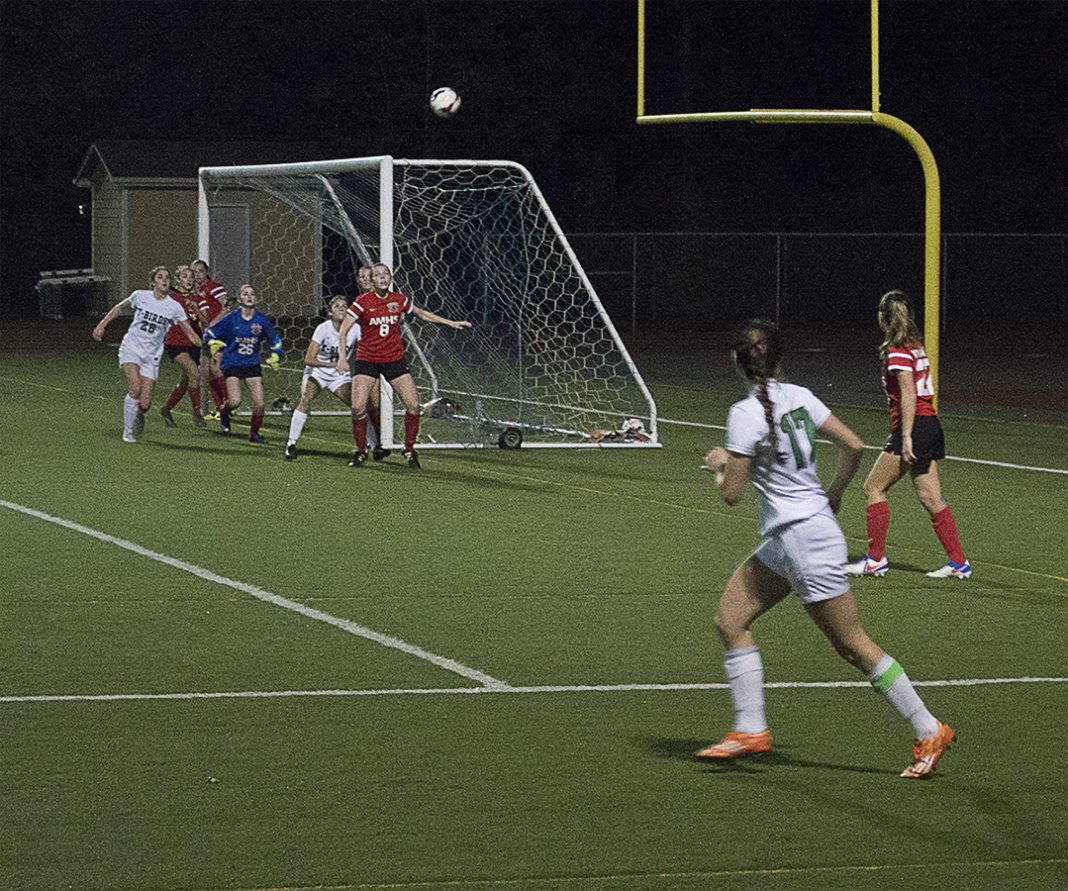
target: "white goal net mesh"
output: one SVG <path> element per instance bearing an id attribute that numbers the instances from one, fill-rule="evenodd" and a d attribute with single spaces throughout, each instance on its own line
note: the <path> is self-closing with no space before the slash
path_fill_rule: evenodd
<path id="1" fill-rule="evenodd" d="M 447 318 L 471 320 L 473 329 L 463 330 L 414 320 L 405 327 L 407 361 L 425 403 L 437 398 L 445 409 L 428 411 L 421 428 L 421 443 L 495 444 L 504 430 L 519 431 L 525 444 L 586 444 L 601 438 L 594 431 L 611 431 L 601 443 L 656 444 L 656 406 L 531 177 L 522 167 L 507 162 L 366 160 L 255 168 L 216 168 L 201 170 L 215 273 L 226 282 L 218 257 L 228 252 L 221 242 L 247 239 L 248 275 L 284 340 L 286 364 L 296 368 L 331 295 L 356 296 L 356 267 L 385 259 L 394 269 L 394 289 L 411 297 L 417 305 Z M 619 433 L 628 419 L 639 419 L 649 439 Z M 240 208 L 246 234 L 223 231 Z"/>

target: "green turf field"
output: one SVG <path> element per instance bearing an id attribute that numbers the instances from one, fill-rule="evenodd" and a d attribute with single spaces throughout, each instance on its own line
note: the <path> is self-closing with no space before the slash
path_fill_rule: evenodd
<path id="1" fill-rule="evenodd" d="M 775 753 L 722 769 L 692 761 L 691 752 L 729 730 L 731 713 L 712 616 L 725 578 L 758 540 L 752 499 L 727 509 L 696 465 L 723 433 L 717 426 L 740 391 L 725 377 L 707 377 L 663 356 L 637 357 L 661 409 L 662 450 L 424 452 L 422 472 L 407 471 L 396 457 L 359 471 L 347 468 L 347 421 L 311 417 L 298 462 L 281 460 L 288 419 L 267 419 L 268 447 L 192 427 L 186 402 L 169 430 L 154 411 L 139 445 L 120 442 L 122 384 L 112 350 L 0 355 L 0 538 L 3 552 L 0 699 L 0 888 L 231 891 L 250 889 L 903 889 L 1053 889 L 1068 883 L 1068 761 L 1064 746 L 1068 668 L 1068 448 L 1064 415 L 1006 421 L 1003 412 L 942 412 L 951 455 L 1061 470 L 1061 474 L 946 460 L 941 476 L 976 574 L 969 583 L 925 579 L 945 556 L 907 483 L 891 492 L 890 575 L 856 584 L 869 633 L 903 663 L 934 712 L 954 726 L 960 739 L 928 783 L 897 778 L 910 757 L 908 728 L 833 651 L 794 602 L 786 602 L 759 622 Z M 883 408 L 860 399 L 833 408 L 870 443 L 885 437 Z M 841 518 L 854 555 L 865 550 L 864 509 L 859 478 L 851 488 Z M 161 405 L 174 372 L 165 365 L 155 405 Z M 821 446 L 824 477 L 832 471 L 833 451 Z"/>

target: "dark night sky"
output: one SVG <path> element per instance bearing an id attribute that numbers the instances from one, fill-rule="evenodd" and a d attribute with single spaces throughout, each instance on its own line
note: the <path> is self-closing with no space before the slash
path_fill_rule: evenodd
<path id="1" fill-rule="evenodd" d="M 30 306 L 38 270 L 89 265 L 88 225 L 76 210 L 89 196 L 70 182 L 87 148 L 96 139 L 241 139 L 320 142 L 322 157 L 390 153 L 400 157 L 510 158 L 529 166 L 566 231 L 921 231 L 923 178 L 915 154 L 900 137 L 875 127 L 714 125 L 640 127 L 634 124 L 635 0 L 536 0 L 480 2 L 421 0 L 326 2 L 2 2 L 0 13 L 0 300 L 13 313 Z M 946 231 L 1063 232 L 1068 226 L 1068 8 L 1067 0 L 882 0 L 881 109 L 910 123 L 928 140 L 939 162 L 943 188 L 943 226 Z M 867 0 L 709 0 L 702 2 L 649 1 L 648 113 L 714 111 L 754 106 L 870 108 Z M 427 113 L 426 95 L 443 83 L 457 88 L 465 102 L 457 118 L 441 122 Z"/>

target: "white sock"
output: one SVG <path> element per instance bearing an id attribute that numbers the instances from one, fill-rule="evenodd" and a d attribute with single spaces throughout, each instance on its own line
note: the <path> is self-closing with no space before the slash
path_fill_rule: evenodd
<path id="1" fill-rule="evenodd" d="M 131 434 L 139 409 L 139 405 L 138 401 L 128 394 L 124 398 L 124 407 L 123 411 L 124 417 L 124 433 Z"/>
<path id="2" fill-rule="evenodd" d="M 728 680 L 735 713 L 734 731 L 746 733 L 758 733 L 767 729 L 764 708 L 763 669 L 760 653 L 756 645 L 728 651 L 724 657 L 724 668 Z"/>
<path id="3" fill-rule="evenodd" d="M 886 653 L 872 671 L 870 676 L 873 689 L 884 695 L 901 716 L 910 723 L 915 738 L 924 739 L 936 735 L 938 731 L 938 722 L 925 705 L 899 663 Z"/>
<path id="4" fill-rule="evenodd" d="M 289 433 L 289 444 L 294 444 L 298 441 L 308 417 L 308 414 L 299 410 L 294 410 L 292 415 Z"/>

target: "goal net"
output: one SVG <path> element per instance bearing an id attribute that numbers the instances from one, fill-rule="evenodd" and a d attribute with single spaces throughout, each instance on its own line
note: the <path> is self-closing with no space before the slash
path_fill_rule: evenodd
<path id="1" fill-rule="evenodd" d="M 426 407 L 419 446 L 657 446 L 657 411 L 650 393 L 529 172 L 517 163 L 498 161 L 403 160 L 384 157 L 263 166 L 202 168 L 200 172 L 200 252 L 209 259 L 215 276 L 233 289 L 243 280 L 255 284 L 264 310 L 273 318 L 285 344 L 285 365 L 293 372 L 301 371 L 303 353 L 331 295 L 356 296 L 356 268 L 382 261 L 394 270 L 394 289 L 411 297 L 417 305 L 446 318 L 471 321 L 472 330 L 414 321 L 404 326 L 407 361 Z M 401 437 L 389 387 L 382 384 L 383 445 L 390 446 Z M 293 373 L 292 392 L 299 392 L 300 379 Z M 321 396 L 312 412 L 329 407 Z"/>

